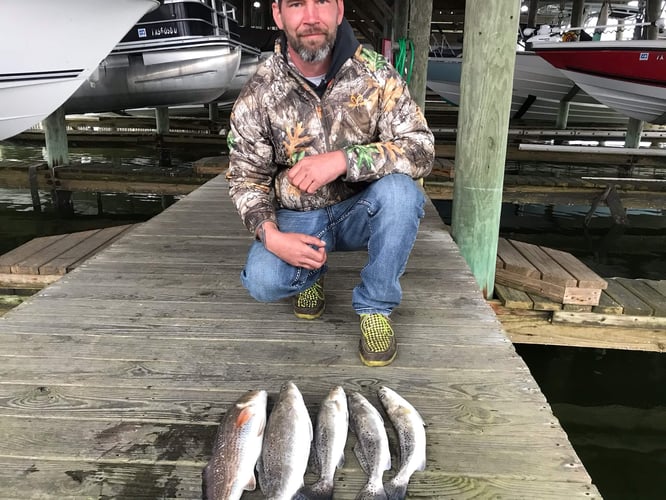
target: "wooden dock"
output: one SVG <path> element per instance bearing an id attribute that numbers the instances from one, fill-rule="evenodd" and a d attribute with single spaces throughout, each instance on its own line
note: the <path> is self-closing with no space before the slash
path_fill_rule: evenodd
<path id="1" fill-rule="evenodd" d="M 496 300 L 491 302 L 512 341 L 516 343 L 526 343 L 666 352 L 666 281 L 618 278 L 603 279 L 570 253 L 550 248 L 518 241 L 500 238 L 497 258 L 495 292 Z"/>
<path id="2" fill-rule="evenodd" d="M 409 487 L 409 498 L 491 498 L 588 499 L 600 496 L 524 362 L 515 352 L 432 205 L 429 206 L 403 280 L 404 301 L 392 316 L 400 344 L 397 360 L 386 368 L 366 368 L 358 361 L 358 320 L 351 306 L 351 291 L 364 260 L 364 253 L 332 254 L 326 284 L 328 307 L 321 320 L 308 321 L 295 319 L 289 302 L 262 304 L 252 301 L 238 281 L 250 239 L 228 198 L 225 180 L 220 175 L 150 220 L 127 231 L 120 239 L 0 318 L 0 498 L 201 498 L 201 469 L 209 458 L 217 425 L 229 405 L 248 389 L 266 388 L 273 402 L 282 382 L 292 378 L 300 388 L 313 417 L 329 388 L 340 383 L 347 391 L 360 391 L 378 406 L 376 391 L 381 384 L 394 388 L 419 409 L 427 424 L 427 469 L 414 475 Z M 337 472 L 335 499 L 354 499 L 366 478 L 350 448 L 355 440 L 350 434 L 344 468 Z M 388 424 L 392 452 L 396 452 L 396 434 Z M 258 490 L 243 497 L 261 498 Z"/>
<path id="3" fill-rule="evenodd" d="M 563 304 L 538 295 L 497 285 L 496 292 L 499 298 L 492 305 L 513 343 L 538 344 L 666 352 L 666 281 L 640 279 L 608 278 L 606 289 L 602 290 L 598 305 L 590 306 L 579 306 Z"/>
<path id="4" fill-rule="evenodd" d="M 99 229 L 36 238 L 0 256 L 0 288 L 13 289 L 27 288 L 32 289 L 38 289 L 51 284 L 120 237 L 123 233 L 132 227 L 132 225 L 123 225 Z"/>

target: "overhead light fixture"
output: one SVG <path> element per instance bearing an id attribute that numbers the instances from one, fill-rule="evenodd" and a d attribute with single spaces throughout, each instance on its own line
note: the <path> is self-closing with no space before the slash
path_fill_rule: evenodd
<path id="1" fill-rule="evenodd" d="M 255 1 L 253 4 L 253 7 L 257 9 L 261 7 L 261 3 L 259 1 Z"/>
<path id="2" fill-rule="evenodd" d="M 529 9 L 528 5 L 524 4 L 522 5 L 521 6 L 520 10 L 522 13 L 526 13 Z"/>

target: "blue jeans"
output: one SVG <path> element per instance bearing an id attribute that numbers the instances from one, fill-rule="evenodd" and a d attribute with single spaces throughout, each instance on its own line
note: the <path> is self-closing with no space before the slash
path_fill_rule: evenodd
<path id="1" fill-rule="evenodd" d="M 295 232 L 313 235 L 325 241 L 327 252 L 368 249 L 368 262 L 360 272 L 361 282 L 354 289 L 352 295 L 352 306 L 358 314 L 380 313 L 388 316 L 401 301 L 402 291 L 399 283 L 415 241 L 420 220 L 424 215 L 425 198 L 421 190 L 409 176 L 402 174 L 391 174 L 371 183 L 365 190 L 346 200 L 326 208 L 304 212 L 282 209 L 277 210 L 278 227 L 284 232 Z M 245 267 L 241 274 L 241 282 L 255 299 L 262 302 L 273 302 L 292 296 L 312 286 L 317 279 L 327 272 L 327 265 L 312 271 L 289 265 L 267 250 L 261 242 L 255 241 L 250 249 Z"/>

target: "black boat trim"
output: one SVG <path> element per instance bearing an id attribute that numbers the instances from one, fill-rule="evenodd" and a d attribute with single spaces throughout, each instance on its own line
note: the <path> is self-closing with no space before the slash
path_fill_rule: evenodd
<path id="1" fill-rule="evenodd" d="M 14 73 L 6 73 L 0 74 L 0 82 L 34 81 L 42 80 L 75 79 L 85 70 L 81 69 L 70 69 L 68 70 L 56 70 L 40 72 Z"/>
<path id="2" fill-rule="evenodd" d="M 191 37 L 155 39 L 141 42 L 125 42 L 117 45 L 111 52 L 112 55 L 116 55 L 136 53 L 146 53 L 163 50 L 184 50 L 197 48 L 218 47 L 222 47 L 226 46 L 232 49 L 237 49 L 243 45 L 225 35 L 221 36 Z"/>

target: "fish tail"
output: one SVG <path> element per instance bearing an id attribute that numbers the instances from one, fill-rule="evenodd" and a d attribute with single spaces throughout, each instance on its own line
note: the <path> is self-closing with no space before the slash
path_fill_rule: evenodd
<path id="1" fill-rule="evenodd" d="M 407 484 L 393 480 L 392 480 L 384 485 L 384 487 L 388 500 L 401 500 L 405 499 L 407 490 Z"/>
<path id="2" fill-rule="evenodd" d="M 302 487 L 294 498 L 294 500 L 329 500 L 333 499 L 334 482 L 325 479 L 321 479 L 309 486 Z"/>

